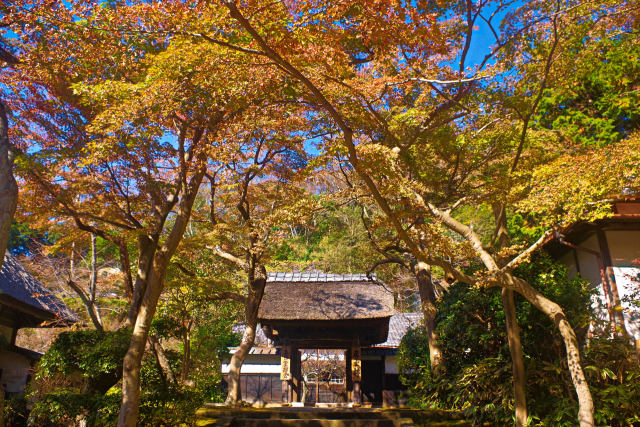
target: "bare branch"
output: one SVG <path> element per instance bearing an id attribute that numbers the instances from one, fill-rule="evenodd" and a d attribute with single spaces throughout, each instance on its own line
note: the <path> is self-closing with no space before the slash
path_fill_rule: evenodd
<path id="1" fill-rule="evenodd" d="M 532 254 L 543 246 L 550 241 L 554 234 L 556 230 L 550 229 L 545 232 L 539 239 L 525 250 L 521 252 L 518 256 L 513 259 L 502 268 L 502 271 L 509 272 L 511 271 L 523 262 L 527 261 Z"/>
<path id="2" fill-rule="evenodd" d="M 196 273 L 195 273 L 192 271 L 183 266 L 180 262 L 174 261 L 172 261 L 172 264 L 176 266 L 181 272 L 190 277 L 196 277 Z"/>
<path id="3" fill-rule="evenodd" d="M 402 258 L 393 256 L 391 256 L 388 258 L 379 260 L 374 263 L 366 272 L 367 278 L 372 279 L 371 275 L 379 266 L 389 264 L 397 264 L 405 268 L 407 268 L 406 264 Z"/>
<path id="4" fill-rule="evenodd" d="M 208 300 L 212 301 L 216 301 L 225 299 L 229 299 L 234 300 L 242 304 L 246 304 L 247 300 L 247 298 L 237 293 L 229 291 L 221 291 L 223 292 L 218 292 L 212 296 L 207 298 Z"/>
<path id="5" fill-rule="evenodd" d="M 91 299 L 89 295 L 72 279 L 67 280 L 67 285 L 73 289 L 76 294 L 80 297 L 94 326 L 98 330 L 103 331 L 104 329 L 99 317 L 99 313 L 97 313 L 97 308 L 95 304 Z"/>
<path id="6" fill-rule="evenodd" d="M 233 263 L 245 270 L 249 270 L 249 264 L 238 257 L 230 253 L 223 250 L 218 246 L 211 246 L 207 245 L 206 248 L 210 250 L 217 256 Z"/>
<path id="7" fill-rule="evenodd" d="M 417 81 L 419 82 L 432 84 L 451 85 L 465 83 L 478 81 L 483 80 L 489 78 L 486 76 L 479 76 L 475 77 L 463 78 L 451 80 L 428 79 L 424 78 L 417 78 L 409 79 L 409 81 Z"/>

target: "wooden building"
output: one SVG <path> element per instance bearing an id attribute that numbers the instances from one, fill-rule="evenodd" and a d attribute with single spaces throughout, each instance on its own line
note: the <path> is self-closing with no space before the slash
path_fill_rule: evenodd
<path id="1" fill-rule="evenodd" d="M 319 349 L 340 354 L 339 360 L 344 364 L 345 379 L 342 385 L 338 379 L 324 388 L 330 388 L 333 394 L 342 386 L 345 401 L 357 404 L 367 403 L 392 405 L 403 388 L 400 383 L 395 358 L 399 343 L 409 327 L 414 327 L 422 320 L 418 313 L 397 313 L 394 309 L 394 294 L 381 283 L 364 275 L 351 275 L 316 273 L 270 273 L 259 313 L 261 327 L 254 346 L 242 367 L 241 382 L 244 400 L 252 402 L 270 402 L 301 403 L 303 393 L 302 363 L 305 358 L 313 359 L 313 352 Z M 228 373 L 228 365 L 223 365 L 223 373 Z"/>
<path id="2" fill-rule="evenodd" d="M 613 334 L 621 331 L 614 332 L 612 318 L 617 318 L 618 325 L 623 324 L 630 338 L 636 342 L 636 349 L 640 351 L 640 308 L 632 302 L 640 300 L 640 200 L 616 202 L 612 205 L 613 215 L 595 222 L 583 222 L 572 225 L 547 244 L 545 249 L 568 268 L 570 275 L 580 275 L 598 289 L 599 295 L 594 301 L 596 312 L 602 323 L 611 325 Z"/>
<path id="3" fill-rule="evenodd" d="M 8 396 L 22 394 L 29 379 L 32 366 L 40 357 L 40 353 L 17 347 L 15 341 L 18 329 L 25 327 L 42 327 L 65 326 L 75 323 L 79 320 L 61 300 L 54 295 L 29 273 L 24 268 L 15 258 L 7 252 L 0 273 L 0 382 Z"/>

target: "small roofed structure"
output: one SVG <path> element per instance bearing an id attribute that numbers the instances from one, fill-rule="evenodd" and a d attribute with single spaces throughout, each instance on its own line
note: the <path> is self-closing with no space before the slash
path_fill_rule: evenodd
<path id="1" fill-rule="evenodd" d="M 577 275 L 589 281 L 594 288 L 598 290 L 598 294 L 593 300 L 593 307 L 599 321 L 594 325 L 608 324 L 608 330 L 613 336 L 622 333 L 634 341 L 638 355 L 640 355 L 640 308 L 633 302 L 638 300 L 640 293 L 640 198 L 636 197 L 625 200 L 618 200 L 613 203 L 611 215 L 593 222 L 580 222 L 570 225 L 547 242 L 544 247 L 550 255 L 566 266 L 571 277 Z"/>
<path id="2" fill-rule="evenodd" d="M 357 341 L 359 345 L 368 346 L 383 342 L 388 338 L 389 320 L 394 313 L 394 294 L 377 280 L 374 275 L 370 278 L 363 274 L 293 273 L 269 273 L 258 317 L 266 336 L 277 345 L 285 343 L 292 344 L 299 348 L 312 345 L 312 348 L 336 348 L 347 347 Z"/>
<path id="3" fill-rule="evenodd" d="M 419 312 L 396 312 L 390 319 L 387 339 L 383 342 L 372 346 L 372 350 L 366 353 L 374 353 L 376 349 L 391 349 L 396 350 L 400 345 L 402 340 L 409 330 L 417 328 L 423 320 L 423 315 Z"/>
<path id="4" fill-rule="evenodd" d="M 407 313 L 395 312 L 390 318 L 387 338 L 384 342 L 367 347 L 363 345 L 361 352 L 362 402 L 380 405 L 395 406 L 406 394 L 406 388 L 400 381 L 396 355 L 401 342 L 408 331 L 419 326 L 423 318 L 421 313 L 411 312 Z M 273 347 L 273 341 L 268 339 L 260 328 L 258 328 L 254 343 L 242 366 L 240 379 L 243 400 L 254 403 L 258 402 L 271 403 L 286 401 L 283 397 L 281 381 L 282 357 L 283 346 Z M 352 393 L 353 383 L 350 378 L 345 378 L 345 383 L 333 384 L 323 383 L 319 385 L 319 402 L 326 403 L 339 402 L 340 394 L 336 394 L 334 390 L 330 392 L 328 388 L 341 389 Z M 314 360 L 318 350 L 312 349 L 299 349 L 302 360 Z M 317 384 L 308 386 L 307 403 L 316 401 Z M 244 324 L 236 324 L 233 329 L 235 333 L 242 335 L 245 329 Z M 229 358 L 222 362 L 222 371 L 225 375 L 229 373 Z M 347 351 L 338 358 L 345 364 L 348 357 Z M 332 350 L 320 350 L 324 352 L 340 353 Z M 233 352 L 238 348 L 232 347 L 229 352 Z"/>
<path id="5" fill-rule="evenodd" d="M 0 303 L 2 307 L 0 314 L 0 324 L 10 324 L 17 328 L 25 327 L 54 326 L 66 326 L 78 322 L 78 318 L 62 301 L 46 288 L 18 262 L 16 258 L 7 252 L 0 273 Z"/>
<path id="6" fill-rule="evenodd" d="M 19 263 L 16 258 L 7 252 L 0 273 L 0 339 L 3 343 L 0 347 L 0 383 L 9 395 L 23 393 L 26 385 L 31 367 L 39 358 L 41 354 L 15 346 L 16 335 L 19 328 L 28 327 L 43 327 L 66 326 L 79 322 L 77 316 L 58 298 L 46 288 Z"/>
<path id="7" fill-rule="evenodd" d="M 303 391 L 301 350 L 307 349 L 344 351 L 343 358 L 345 366 L 345 391 L 347 398 L 355 404 L 362 404 L 363 393 L 370 386 L 375 389 L 375 397 L 370 400 L 381 403 L 384 386 L 384 355 L 370 355 L 376 358 L 374 365 L 363 359 L 363 350 L 388 341 L 390 320 L 394 314 L 394 294 L 374 276 L 360 274 L 334 274 L 318 272 L 304 273 L 269 273 L 258 316 L 263 333 L 269 344 L 277 348 L 277 352 L 257 352 L 249 354 L 249 358 L 269 358 L 268 369 L 274 369 L 278 352 L 280 359 L 281 403 L 301 404 Z M 270 400 L 275 397 L 272 378 L 268 382 Z M 268 384 L 259 375 L 258 385 Z M 260 399 L 264 398 L 264 393 L 255 393 Z"/>

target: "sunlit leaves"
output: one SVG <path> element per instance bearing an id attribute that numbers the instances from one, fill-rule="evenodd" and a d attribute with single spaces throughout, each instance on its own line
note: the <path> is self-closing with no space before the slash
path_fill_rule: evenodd
<path id="1" fill-rule="evenodd" d="M 633 195 L 640 191 L 640 136 L 635 134 L 628 139 L 601 149 L 592 149 L 582 152 L 568 153 L 549 163 L 536 168 L 532 176 L 530 194 L 518 204 L 521 210 L 538 214 L 541 224 L 550 225 L 558 223 L 567 225 L 580 220 L 592 221 L 612 214 L 610 207 L 611 201 Z"/>

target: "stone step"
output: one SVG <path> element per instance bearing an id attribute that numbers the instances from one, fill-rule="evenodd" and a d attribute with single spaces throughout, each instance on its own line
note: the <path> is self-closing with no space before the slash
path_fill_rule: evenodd
<path id="1" fill-rule="evenodd" d="M 386 409 L 375 408 L 371 409 L 359 408 L 340 409 L 314 408 L 234 408 L 211 405 L 207 405 L 196 412 L 197 426 L 256 426 L 284 426 L 355 427 L 367 426 L 378 427 L 414 426 L 427 427 L 470 427 L 471 423 L 467 422 L 460 413 L 433 409 L 410 409 L 406 408 Z"/>
<path id="2" fill-rule="evenodd" d="M 389 420 L 391 419 L 324 419 L 319 418 L 305 419 L 264 419 L 242 418 L 234 418 L 229 425 L 229 427 L 317 427 L 413 427 L 414 423 L 409 419 Z"/>
<path id="3" fill-rule="evenodd" d="M 281 410 L 277 411 L 271 410 L 221 409 L 204 407 L 197 412 L 198 417 L 234 417 L 260 419 L 338 419 L 379 419 L 383 420 L 388 419 L 408 418 L 407 416 L 403 416 L 399 413 L 388 411 L 383 412 L 369 411 L 365 412 L 355 411 L 337 411 L 333 410 L 313 411 L 305 411 Z"/>

